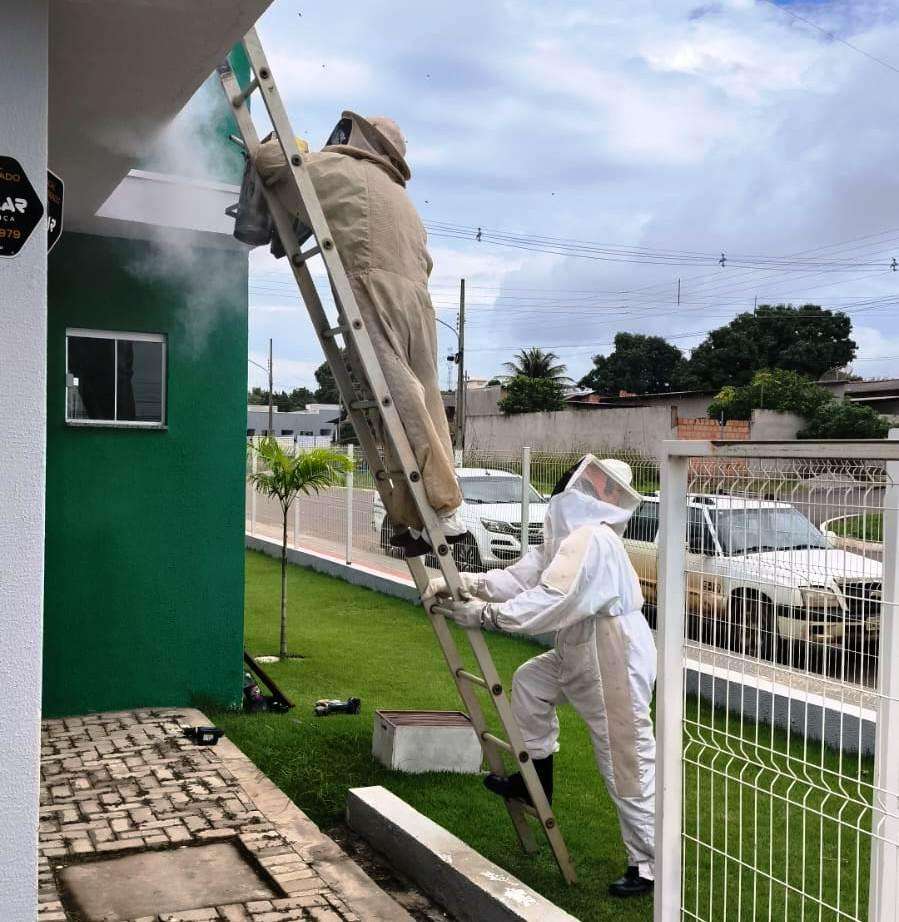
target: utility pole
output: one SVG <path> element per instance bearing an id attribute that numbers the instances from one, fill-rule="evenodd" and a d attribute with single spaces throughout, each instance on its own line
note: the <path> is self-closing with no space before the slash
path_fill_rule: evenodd
<path id="1" fill-rule="evenodd" d="M 268 414 L 268 432 L 269 436 L 273 436 L 273 345 L 273 341 L 270 337 L 269 346 L 268 373 L 269 407 Z"/>
<path id="2" fill-rule="evenodd" d="M 465 278 L 460 280 L 460 300 L 458 324 L 457 386 L 457 390 L 455 414 L 455 448 L 461 451 L 464 447 L 466 381 L 464 359 L 465 305 Z"/>

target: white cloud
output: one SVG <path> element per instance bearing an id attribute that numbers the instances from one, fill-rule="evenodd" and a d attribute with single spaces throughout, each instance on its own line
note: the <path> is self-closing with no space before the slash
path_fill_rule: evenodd
<path id="1" fill-rule="evenodd" d="M 890 92 L 895 74 L 759 0 L 554 0 L 484 4 L 469 0 L 395 0 L 388 23 L 382 6 L 349 0 L 336 24 L 331 9 L 305 9 L 277 0 L 263 20 L 262 32 L 298 132 L 323 141 L 343 107 L 395 116 L 408 139 L 413 178 L 408 191 L 425 218 L 465 226 L 699 253 L 788 254 L 862 237 L 899 225 L 894 126 L 899 122 L 899 95 Z M 683 347 L 759 299 L 843 306 L 894 293 L 898 276 L 885 268 L 899 245 L 898 232 L 825 252 L 871 264 L 855 272 L 743 270 L 579 260 L 432 236 L 435 301 L 450 322 L 461 276 L 471 288 L 468 338 L 472 373 L 488 376 L 519 347 L 556 344 L 577 377 L 619 329 L 666 334 Z M 306 367 L 317 364 L 319 348 L 306 320 L 280 308 L 292 304 L 290 269 L 259 250 L 251 256 L 251 345 L 259 351 L 273 335 L 277 352 Z M 894 2 L 821 0 L 796 10 L 866 51 L 898 64 L 899 22 Z M 899 310 L 853 308 L 863 373 L 886 373 L 899 349 Z M 682 304 L 674 305 L 677 278 L 682 278 Z M 441 328 L 442 349 L 453 336 Z"/>

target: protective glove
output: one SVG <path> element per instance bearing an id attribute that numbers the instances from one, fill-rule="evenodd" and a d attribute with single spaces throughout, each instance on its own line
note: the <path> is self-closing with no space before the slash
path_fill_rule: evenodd
<path id="1" fill-rule="evenodd" d="M 489 607 L 487 603 L 476 600 L 461 602 L 449 601 L 445 607 L 449 609 L 448 616 L 462 628 L 481 628 L 487 625 L 486 613 Z"/>
<path id="2" fill-rule="evenodd" d="M 422 600 L 425 604 L 431 601 L 437 596 L 451 596 L 444 577 L 438 577 L 431 580 L 428 587 L 422 595 Z M 461 573 L 460 577 L 464 591 L 470 595 L 475 595 L 477 589 L 479 578 L 477 574 L 467 573 Z"/>

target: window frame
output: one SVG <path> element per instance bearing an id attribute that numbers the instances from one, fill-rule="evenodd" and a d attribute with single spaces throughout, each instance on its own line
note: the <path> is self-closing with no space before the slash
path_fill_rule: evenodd
<path id="1" fill-rule="evenodd" d="M 622 540 L 634 542 L 649 545 L 657 545 L 660 525 L 660 503 L 656 500 L 652 498 L 644 496 L 628 522 Z M 653 519 L 656 527 L 652 539 L 629 536 L 626 533 L 632 522 L 640 518 L 649 518 L 638 514 L 644 507 L 653 508 L 655 513 Z"/>
<path id="2" fill-rule="evenodd" d="M 65 331 L 65 375 L 64 400 L 64 421 L 67 426 L 86 427 L 140 429 L 167 430 L 167 407 L 168 343 L 166 334 L 131 331 L 100 330 L 85 328 L 67 327 Z M 69 417 L 69 342 L 71 337 L 113 340 L 116 344 L 114 353 L 113 402 L 114 411 L 118 414 L 118 340 L 161 343 L 162 347 L 161 390 L 160 400 L 161 412 L 161 421 L 135 420 L 123 420 L 81 419 Z"/>

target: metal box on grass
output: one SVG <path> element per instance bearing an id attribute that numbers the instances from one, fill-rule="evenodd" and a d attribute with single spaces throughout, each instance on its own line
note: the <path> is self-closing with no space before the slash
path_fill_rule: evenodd
<path id="1" fill-rule="evenodd" d="M 481 770 L 482 750 L 476 733 L 467 714 L 455 711 L 376 710 L 374 719 L 372 752 L 376 759 L 388 768 L 409 773 L 440 771 L 475 774 Z"/>

